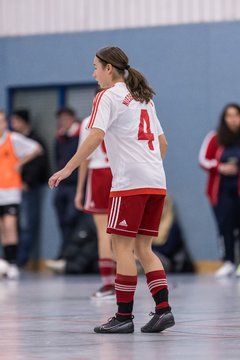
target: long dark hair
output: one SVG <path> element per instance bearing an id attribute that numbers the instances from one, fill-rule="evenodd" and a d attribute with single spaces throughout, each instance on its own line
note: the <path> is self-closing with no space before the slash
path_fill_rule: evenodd
<path id="1" fill-rule="evenodd" d="M 140 72 L 133 68 L 128 64 L 128 58 L 126 54 L 120 48 L 116 47 L 106 47 L 99 50 L 96 54 L 96 56 L 102 64 L 104 66 L 111 64 L 116 70 L 120 75 L 125 76 L 125 81 L 126 85 L 132 96 L 135 100 L 142 103 L 144 102 L 148 103 L 152 98 L 155 93 L 153 89 L 150 86 L 145 78 Z M 129 71 L 126 76 L 125 71 Z"/>
<path id="2" fill-rule="evenodd" d="M 234 103 L 230 103 L 225 106 L 220 116 L 219 125 L 217 129 L 217 135 L 218 143 L 223 146 L 226 147 L 239 143 L 240 145 L 240 128 L 238 132 L 233 132 L 228 126 L 226 120 L 225 121 L 227 111 L 229 108 L 233 108 L 237 110 L 237 111 L 240 116 L 240 107 L 239 105 Z"/>

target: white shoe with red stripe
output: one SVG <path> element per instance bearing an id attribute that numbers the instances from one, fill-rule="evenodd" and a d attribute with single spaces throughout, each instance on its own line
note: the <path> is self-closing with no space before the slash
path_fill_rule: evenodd
<path id="1" fill-rule="evenodd" d="M 116 298 L 116 294 L 115 290 L 114 285 L 110 288 L 110 287 L 105 288 L 107 287 L 103 286 L 94 293 L 91 297 L 93 299 L 114 299 Z"/>

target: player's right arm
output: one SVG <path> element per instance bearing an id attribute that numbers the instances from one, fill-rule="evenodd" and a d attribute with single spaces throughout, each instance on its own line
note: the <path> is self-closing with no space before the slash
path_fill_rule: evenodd
<path id="1" fill-rule="evenodd" d="M 212 131 L 206 135 L 200 149 L 199 156 L 199 163 L 202 168 L 207 171 L 217 171 L 219 165 L 219 161 L 216 157 L 218 150 L 219 146 L 217 142 L 217 138 L 216 133 L 215 131 Z"/>
<path id="2" fill-rule="evenodd" d="M 75 154 L 66 165 L 63 169 L 57 172 L 51 176 L 48 182 L 50 188 L 53 189 L 53 188 L 58 186 L 60 182 L 70 176 L 73 171 L 85 160 L 86 160 L 93 151 L 100 145 L 104 138 L 105 134 L 103 130 L 97 128 L 93 128 L 88 136 L 79 148 L 77 152 Z"/>
<path id="3" fill-rule="evenodd" d="M 18 163 L 18 167 L 19 169 L 26 164 L 38 156 L 44 153 L 43 147 L 36 141 L 32 139 L 26 137 L 21 134 L 14 132 L 11 133 L 11 138 L 13 145 L 15 153 L 19 159 Z"/>

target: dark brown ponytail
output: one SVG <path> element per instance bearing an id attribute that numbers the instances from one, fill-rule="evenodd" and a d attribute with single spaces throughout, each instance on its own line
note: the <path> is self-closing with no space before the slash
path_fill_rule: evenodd
<path id="1" fill-rule="evenodd" d="M 133 68 L 128 64 L 128 57 L 120 48 L 116 47 L 107 47 L 99 50 L 96 54 L 96 56 L 103 65 L 104 66 L 110 64 L 117 69 L 116 70 L 120 75 L 125 76 L 125 81 L 126 85 L 132 96 L 135 100 L 142 103 L 144 102 L 148 103 L 152 98 L 155 93 L 153 89 L 150 86 L 145 78 L 140 72 Z M 129 71 L 126 77 L 125 75 L 125 71 Z"/>
<path id="2" fill-rule="evenodd" d="M 144 102 L 148 103 L 152 98 L 155 94 L 154 90 L 150 87 L 147 81 L 143 75 L 138 71 L 131 67 L 128 70 L 128 75 L 125 80 L 127 86 L 134 99 L 141 102 L 141 103 Z"/>

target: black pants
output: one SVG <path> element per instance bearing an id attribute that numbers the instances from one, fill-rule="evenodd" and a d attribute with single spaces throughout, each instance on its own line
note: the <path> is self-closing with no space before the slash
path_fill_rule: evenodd
<path id="1" fill-rule="evenodd" d="M 28 191 L 23 191 L 22 196 L 22 201 L 20 205 L 19 218 L 19 237 L 18 260 L 18 264 L 21 266 L 25 265 L 29 259 L 32 248 L 38 252 L 38 246 L 40 245 L 38 242 L 39 232 L 40 210 L 41 188 L 38 186 Z"/>
<path id="2" fill-rule="evenodd" d="M 224 184 L 224 186 L 221 186 L 219 194 L 219 200 L 217 205 L 213 209 L 216 219 L 218 227 L 219 235 L 223 237 L 224 243 L 224 253 L 223 260 L 228 261 L 235 262 L 235 244 L 236 238 L 235 231 L 240 229 L 240 200 L 236 186 L 230 186 L 230 184 Z"/>
<path id="3" fill-rule="evenodd" d="M 55 199 L 54 203 L 56 210 L 59 225 L 62 237 L 62 242 L 61 246 L 59 250 L 58 258 L 61 258 L 66 247 L 68 246 L 72 239 L 72 236 L 77 225 L 79 217 L 83 213 L 76 209 L 74 203 L 74 199 L 76 191 L 76 185 L 70 185 L 60 184 L 56 191 Z"/>

